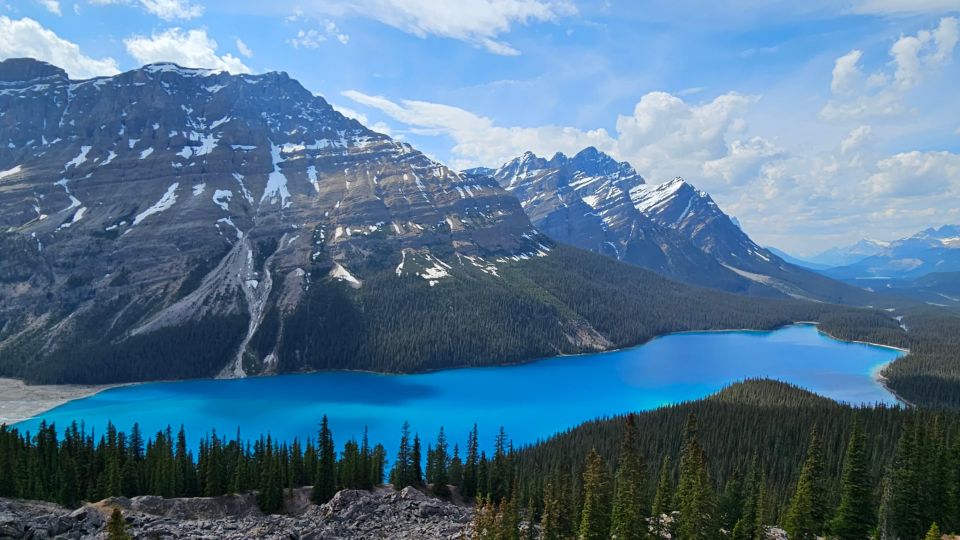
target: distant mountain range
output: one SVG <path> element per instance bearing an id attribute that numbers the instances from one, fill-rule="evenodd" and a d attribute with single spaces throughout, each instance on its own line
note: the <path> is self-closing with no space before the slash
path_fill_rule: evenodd
<path id="1" fill-rule="evenodd" d="M 517 196 L 534 226 L 554 239 L 637 265 L 680 280 L 727 291 L 765 296 L 787 296 L 837 302 L 857 303 L 864 299 L 863 292 L 786 261 L 752 241 L 736 222 L 724 213 L 708 194 L 680 178 L 658 185 L 647 184 L 628 163 L 619 162 L 593 148 L 587 148 L 571 158 L 559 153 L 548 160 L 528 152 L 495 170 L 477 169 L 464 172 L 471 177 L 492 176 L 503 188 Z"/>
<path id="2" fill-rule="evenodd" d="M 850 280 L 879 279 L 914 279 L 935 272 L 940 273 L 960 271 L 960 226 L 946 225 L 939 228 L 930 228 L 909 237 L 889 243 L 881 249 L 855 262 L 842 266 L 825 270 L 825 274 L 837 279 Z"/>
<path id="3" fill-rule="evenodd" d="M 593 150 L 546 160 L 527 155 L 496 171 L 455 172 L 414 149 L 347 118 L 285 74 L 238 75 L 157 63 L 110 77 L 73 81 L 56 66 L 29 59 L 0 61 L 0 374 L 40 382 L 105 382 L 214 376 L 229 377 L 329 368 L 409 371 L 494 363 L 628 346 L 668 331 L 732 327 L 769 327 L 816 312 L 820 306 L 741 297 L 667 280 L 639 266 L 715 288 L 764 295 L 807 297 L 860 304 L 862 291 L 789 265 L 752 242 L 706 195 L 681 180 L 650 187 L 628 166 Z M 551 236 L 610 256 L 606 257 L 558 244 Z"/>

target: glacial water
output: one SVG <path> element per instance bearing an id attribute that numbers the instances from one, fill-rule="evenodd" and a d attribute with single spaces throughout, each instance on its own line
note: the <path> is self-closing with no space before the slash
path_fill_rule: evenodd
<path id="1" fill-rule="evenodd" d="M 76 400 L 16 425 L 34 432 L 42 418 L 62 428 L 75 419 L 100 434 L 109 420 L 125 431 L 138 421 L 145 434 L 153 434 L 169 425 L 175 430 L 183 425 L 192 444 L 211 429 L 232 438 L 238 429 L 245 438 L 268 432 L 280 440 L 315 437 L 320 417 L 328 415 L 338 448 L 346 438 L 361 437 L 365 426 L 369 428 L 371 441 L 384 443 L 392 459 L 398 442 L 400 427 L 407 420 L 426 442 L 432 441 L 441 425 L 445 427 L 450 442 L 462 445 L 472 424 L 479 424 L 482 443 L 488 449 L 498 428 L 503 425 L 516 446 L 534 442 L 587 420 L 704 397 L 732 383 L 748 378 L 766 377 L 785 381 L 840 401 L 855 403 L 895 403 L 895 399 L 873 377 L 878 368 L 904 354 L 896 349 L 839 341 L 818 332 L 813 325 L 796 325 L 770 332 L 754 331 L 702 332 L 674 334 L 658 338 L 638 347 L 614 352 L 547 359 L 516 366 L 460 369 L 413 375 L 387 375 L 357 372 L 329 372 L 229 380 L 202 380 L 141 384 L 111 389 L 87 398 Z"/>

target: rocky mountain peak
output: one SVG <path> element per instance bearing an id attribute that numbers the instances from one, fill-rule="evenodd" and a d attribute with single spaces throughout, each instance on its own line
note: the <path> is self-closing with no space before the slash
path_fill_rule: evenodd
<path id="1" fill-rule="evenodd" d="M 68 79 L 67 73 L 62 69 L 51 64 L 30 58 L 12 58 L 0 61 L 0 82 L 12 83 L 15 82 L 28 82 L 43 79 L 53 78 L 65 80 Z"/>
<path id="2" fill-rule="evenodd" d="M 250 322 L 234 362 L 221 374 L 228 377 L 277 368 L 268 346 L 245 368 L 249 342 L 270 310 L 285 314 L 298 307 L 307 291 L 331 283 L 360 289 L 369 276 L 388 269 L 392 279 L 415 279 L 431 287 L 456 276 L 451 259 L 496 273 L 496 258 L 545 255 L 549 242 L 534 230 L 518 202 L 489 177 L 468 178 L 426 157 L 408 144 L 396 141 L 340 114 L 282 71 L 251 75 L 181 67 L 170 63 L 152 64 L 111 77 L 72 82 L 57 68 L 35 61 L 4 63 L 8 77 L 44 76 L 43 84 L 0 86 L 0 256 L 0 351 L 5 337 L 31 327 L 53 349 L 67 342 L 77 323 L 104 302 L 139 306 L 114 327 L 113 342 L 215 317 L 246 317 Z"/>

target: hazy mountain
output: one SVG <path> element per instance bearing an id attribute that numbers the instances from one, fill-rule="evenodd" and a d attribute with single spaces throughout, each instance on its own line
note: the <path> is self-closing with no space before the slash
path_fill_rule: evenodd
<path id="1" fill-rule="evenodd" d="M 929 228 L 910 237 L 889 243 L 883 250 L 850 265 L 830 269 L 824 272 L 834 278 L 849 280 L 878 279 L 912 279 L 934 272 L 942 273 L 960 271 L 960 226 L 946 225 L 939 228 Z"/>
<path id="2" fill-rule="evenodd" d="M 880 253 L 891 246 L 889 242 L 885 242 L 863 239 L 852 245 L 836 247 L 827 250 L 815 255 L 806 258 L 809 262 L 823 266 L 827 268 L 850 265 L 860 261 L 866 258 Z"/>
<path id="3" fill-rule="evenodd" d="M 772 253 L 789 263 L 794 265 L 815 270 L 823 270 L 829 268 L 829 266 L 815 263 L 793 256 L 784 251 L 768 245 L 766 249 L 767 249 Z"/>

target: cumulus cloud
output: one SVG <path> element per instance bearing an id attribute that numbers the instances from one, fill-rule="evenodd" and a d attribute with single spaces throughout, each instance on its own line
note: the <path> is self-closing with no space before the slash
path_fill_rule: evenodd
<path id="1" fill-rule="evenodd" d="M 643 96 L 635 106 L 632 115 L 619 115 L 616 122 L 618 135 L 616 149 L 617 153 L 654 178 L 672 177 L 668 169 L 701 170 L 707 162 L 718 161 L 703 173 L 723 176 L 723 172 L 733 166 L 733 161 L 719 162 L 730 154 L 738 134 L 745 130 L 745 122 L 742 115 L 758 98 L 732 92 L 721 95 L 703 104 L 691 104 L 678 97 L 665 92 L 652 92 Z M 754 142 L 738 147 L 742 157 L 754 152 L 759 142 Z"/>
<path id="2" fill-rule="evenodd" d="M 205 8 L 201 5 L 192 3 L 188 0 L 88 0 L 92 5 L 138 5 L 147 12 L 160 18 L 167 21 L 184 20 L 189 20 L 202 16 Z"/>
<path id="3" fill-rule="evenodd" d="M 865 185 L 872 194 L 891 197 L 940 196 L 960 196 L 960 155 L 945 151 L 935 152 L 911 151 L 913 152 L 900 153 L 881 160 L 877 164 L 878 171 L 865 180 Z"/>
<path id="4" fill-rule="evenodd" d="M 371 18 L 419 37 L 438 36 L 464 41 L 498 55 L 517 55 L 521 52 L 499 38 L 509 32 L 514 24 L 528 24 L 532 22 L 552 21 L 564 16 L 575 14 L 577 10 L 570 0 L 459 0 L 455 2 L 438 2 L 430 0 L 334 0 L 329 2 L 318 3 L 308 9 L 339 15 L 346 14 Z"/>
<path id="5" fill-rule="evenodd" d="M 60 4 L 58 0 L 37 0 L 38 3 L 48 11 L 58 16 L 62 15 Z"/>
<path id="6" fill-rule="evenodd" d="M 903 35 L 893 43 L 889 50 L 891 61 L 892 73 L 878 71 L 865 78 L 861 63 L 863 52 L 855 49 L 835 60 L 831 85 L 834 96 L 821 110 L 820 117 L 825 120 L 837 121 L 899 115 L 908 110 L 904 102 L 907 91 L 920 85 L 930 73 L 947 65 L 952 61 L 953 53 L 960 38 L 960 25 L 955 17 L 943 17 L 933 30 L 919 30 L 915 35 Z"/>
<path id="7" fill-rule="evenodd" d="M 64 69 L 71 77 L 80 79 L 119 73 L 117 61 L 109 57 L 98 59 L 84 55 L 76 44 L 63 39 L 33 19 L 27 18 L 16 20 L 0 15 L 0 59 L 19 57 L 31 57 L 51 63 Z"/>
<path id="8" fill-rule="evenodd" d="M 205 30 L 184 30 L 180 28 L 172 28 L 149 36 L 134 36 L 123 41 L 129 54 L 141 64 L 160 62 L 173 62 L 185 67 L 204 68 L 227 71 L 233 73 L 250 73 L 251 71 L 240 59 L 230 54 L 217 55 L 217 42 L 208 36 Z"/>
<path id="9" fill-rule="evenodd" d="M 836 59 L 832 73 L 831 88 L 834 93 L 845 93 L 850 92 L 858 88 L 863 77 L 863 73 L 859 65 L 859 62 L 862 56 L 862 51 L 858 50 L 854 50 Z"/>

